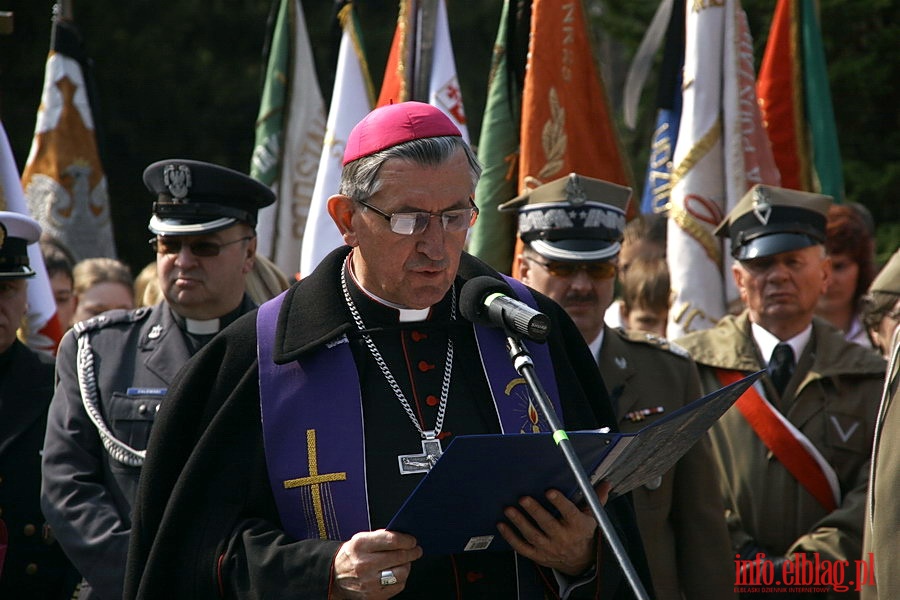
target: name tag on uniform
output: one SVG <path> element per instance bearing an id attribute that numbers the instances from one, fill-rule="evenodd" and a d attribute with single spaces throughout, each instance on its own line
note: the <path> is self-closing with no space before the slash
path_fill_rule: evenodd
<path id="1" fill-rule="evenodd" d="M 167 392 L 167 388 L 127 388 L 126 395 L 131 396 L 139 396 L 152 395 L 156 396 L 165 395 Z"/>

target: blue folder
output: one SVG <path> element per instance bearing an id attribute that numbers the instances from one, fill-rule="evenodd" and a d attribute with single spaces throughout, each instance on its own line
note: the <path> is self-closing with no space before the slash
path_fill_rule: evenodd
<path id="1" fill-rule="evenodd" d="M 435 465 L 407 499 L 389 523 L 387 529 L 414 535 L 426 554 L 437 555 L 483 550 L 497 551 L 510 549 L 495 527 L 503 518 L 503 508 L 517 505 L 519 498 L 530 495 L 552 510 L 544 495 L 551 487 L 561 491 L 578 504 L 584 498 L 562 452 L 549 433 L 527 434 L 463 435 L 453 439 Z M 607 479 L 612 485 L 612 496 L 624 494 L 666 473 L 706 432 L 761 375 L 762 370 L 697 400 L 633 433 L 611 433 L 600 430 L 568 432 L 568 437 L 593 485 Z"/>

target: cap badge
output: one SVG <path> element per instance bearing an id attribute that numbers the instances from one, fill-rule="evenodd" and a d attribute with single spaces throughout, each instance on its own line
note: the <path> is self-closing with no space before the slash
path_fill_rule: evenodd
<path id="1" fill-rule="evenodd" d="M 2 249 L 5 243 L 7 236 L 7 231 L 5 226 L 1 222 L 0 224 L 0 249 Z"/>
<path id="2" fill-rule="evenodd" d="M 171 164 L 164 167 L 164 182 L 172 197 L 177 200 L 181 200 L 185 198 L 191 185 L 191 173 L 189 167 L 183 165 Z"/>
<path id="3" fill-rule="evenodd" d="M 767 225 L 771 215 L 772 207 L 769 201 L 769 192 L 764 188 L 757 188 L 754 193 L 754 199 L 753 212 L 762 225 Z"/>
<path id="4" fill-rule="evenodd" d="M 571 175 L 568 180 L 566 186 L 566 193 L 568 202 L 574 206 L 578 206 L 583 204 L 588 200 L 585 193 L 577 178 Z"/>

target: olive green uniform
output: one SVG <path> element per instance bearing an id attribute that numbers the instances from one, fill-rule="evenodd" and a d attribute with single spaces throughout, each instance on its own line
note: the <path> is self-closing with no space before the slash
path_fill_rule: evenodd
<path id="1" fill-rule="evenodd" d="M 889 385 L 880 410 L 876 427 L 877 442 L 873 454 L 872 485 L 866 517 L 863 555 L 866 559 L 872 552 L 875 569 L 876 586 L 867 585 L 862 587 L 862 599 L 867 600 L 900 598 L 900 541 L 898 537 L 900 530 L 900 477 L 900 442 L 900 361 L 895 361 Z M 900 352 L 900 337 L 895 335 L 893 353 Z"/>
<path id="2" fill-rule="evenodd" d="M 864 511 L 874 427 L 885 366 L 884 361 L 872 351 L 846 341 L 838 331 L 817 318 L 813 320 L 812 335 L 780 400 L 767 377 L 762 380 L 767 397 L 814 445 L 836 472 L 842 497 L 838 508 L 829 512 L 816 501 L 770 452 L 735 406 L 710 430 L 734 551 L 750 541 L 771 556 L 786 556 L 797 552 L 820 553 L 822 559 L 853 561 L 861 557 Z M 722 387 L 716 375 L 717 369 L 737 370 L 746 374 L 766 367 L 751 334 L 749 315 L 746 311 L 738 317 L 726 316 L 714 328 L 690 334 L 678 341 L 698 363 L 704 393 Z"/>
<path id="3" fill-rule="evenodd" d="M 651 571 L 655 591 L 658 599 L 733 598 L 734 576 L 723 506 L 718 490 L 717 476 L 708 441 L 704 440 L 691 448 L 663 478 L 632 491 L 638 523 Z M 598 362 L 603 379 L 610 393 L 621 432 L 633 432 L 671 413 L 701 396 L 696 366 L 685 351 L 670 344 L 664 339 L 642 332 L 627 332 L 606 327 Z M 654 414 L 642 415 L 642 408 Z"/>

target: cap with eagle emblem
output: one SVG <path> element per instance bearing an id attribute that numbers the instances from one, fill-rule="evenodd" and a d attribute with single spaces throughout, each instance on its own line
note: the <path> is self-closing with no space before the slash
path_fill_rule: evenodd
<path id="1" fill-rule="evenodd" d="M 631 196 L 631 188 L 574 173 L 570 174 L 527 191 L 517 197 L 498 206 L 500 211 L 518 210 L 518 232 L 523 242 L 529 243 L 534 250 L 546 258 L 561 261 L 588 261 L 609 260 L 619 253 L 626 220 L 624 215 Z"/>
<path id="2" fill-rule="evenodd" d="M 748 191 L 715 230 L 717 236 L 731 238 L 731 255 L 738 260 L 750 260 L 824 243 L 828 209 L 833 199 L 826 195 L 757 184 Z"/>
<path id="3" fill-rule="evenodd" d="M 37 241 L 41 233 L 41 227 L 37 221 L 23 214 L 5 211 L 0 211 L 0 280 L 30 278 L 36 274 L 30 265 L 27 246 Z"/>
<path id="4" fill-rule="evenodd" d="M 258 210 L 275 202 L 275 196 L 272 190 L 259 181 L 232 169 L 200 161 L 181 159 L 168 159 L 151 164 L 144 170 L 143 179 L 148 189 L 157 195 L 149 227 L 153 233 L 161 235 L 194 235 L 210 233 L 229 227 L 238 221 L 247 222 L 251 227 L 256 227 Z"/>

